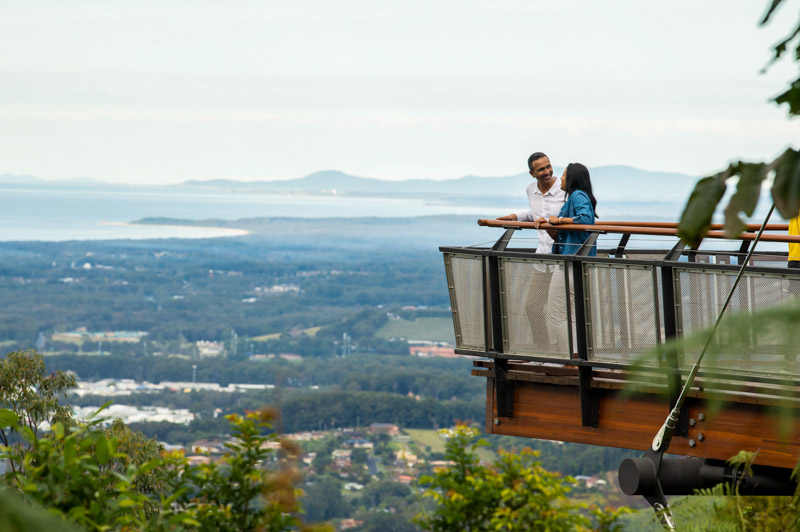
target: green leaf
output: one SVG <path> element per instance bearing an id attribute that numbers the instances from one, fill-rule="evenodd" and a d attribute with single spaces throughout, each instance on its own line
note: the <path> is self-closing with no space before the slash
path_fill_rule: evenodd
<path id="1" fill-rule="evenodd" d="M 772 189 L 772 195 L 778 212 L 785 218 L 790 219 L 795 217 L 800 211 L 800 152 L 794 150 L 790 148 L 786 150 L 779 160 L 776 170 L 776 174 Z"/>
<path id="2" fill-rule="evenodd" d="M 8 409 L 0 409 L 0 428 L 5 428 L 14 425 L 18 422 L 18 416 L 12 411 Z"/>
<path id="3" fill-rule="evenodd" d="M 161 502 L 165 506 L 170 506 L 175 501 L 179 499 L 187 490 L 186 488 L 180 488 L 174 492 L 168 497 Z"/>
<path id="4" fill-rule="evenodd" d="M 117 447 L 117 441 L 116 437 L 111 437 L 107 438 L 107 446 L 109 451 L 109 455 L 115 457 L 119 454 L 121 458 L 127 456 L 123 453 L 116 453 Z"/>
<path id="5" fill-rule="evenodd" d="M 137 468 L 137 474 L 142 475 L 149 473 L 153 469 L 163 464 L 163 461 L 159 458 L 157 459 L 153 459 L 143 464 Z"/>
<path id="6" fill-rule="evenodd" d="M 96 451 L 96 456 L 98 461 L 101 465 L 105 465 L 107 463 L 109 456 L 109 449 L 107 440 L 103 436 L 96 441 L 95 447 Z"/>
<path id="7" fill-rule="evenodd" d="M 190 526 L 199 527 L 201 526 L 201 523 L 195 519 L 190 515 L 186 513 L 182 513 L 170 517 L 167 521 L 171 524 L 182 524 Z"/>
<path id="8" fill-rule="evenodd" d="M 119 480 L 124 483 L 130 483 L 130 478 L 126 475 L 117 471 L 111 471 L 110 473 L 111 475 Z"/>
<path id="9" fill-rule="evenodd" d="M 75 456 L 76 443 L 74 438 L 70 437 L 71 438 L 67 438 L 64 444 L 64 464 L 71 464 Z"/>
<path id="10" fill-rule="evenodd" d="M 84 450 L 90 447 L 94 444 L 95 439 L 93 438 L 88 437 L 84 437 L 79 440 L 78 441 L 78 447 L 82 450 Z"/>
<path id="11" fill-rule="evenodd" d="M 57 422 L 52 426 L 52 430 L 56 437 L 59 440 L 63 438 L 65 430 L 63 424 L 59 422 Z"/>
<path id="12" fill-rule="evenodd" d="M 18 429 L 25 439 L 30 442 L 34 442 L 37 438 L 34 432 L 28 427 L 23 425 L 23 426 Z"/>
<path id="13" fill-rule="evenodd" d="M 765 163 L 740 163 L 736 165 L 734 173 L 740 176 L 736 191 L 730 200 L 725 210 L 725 230 L 728 237 L 735 238 L 746 228 L 744 223 L 739 216 L 740 211 L 749 217 L 753 214 L 761 193 L 761 184 L 766 176 Z"/>
<path id="14" fill-rule="evenodd" d="M 766 24 L 769 20 L 771 16 L 774 12 L 784 0 L 771 0 L 771 4 L 763 18 L 760 23 L 762 25 Z"/>
<path id="15" fill-rule="evenodd" d="M 716 207 L 725 193 L 726 187 L 725 180 L 731 176 L 735 167 L 731 165 L 727 170 L 715 175 L 701 179 L 696 185 L 681 216 L 678 231 L 678 236 L 691 247 L 697 247 L 710 226 L 711 220 Z"/>
<path id="16" fill-rule="evenodd" d="M 113 402 L 113 400 L 108 400 L 96 411 L 90 416 L 89 415 L 89 419 L 91 419 L 98 415 L 99 413 L 109 407 Z"/>
<path id="17" fill-rule="evenodd" d="M 789 104 L 789 115 L 800 115 L 800 79 L 796 79 L 787 90 L 774 98 L 774 101 L 778 104 Z"/>

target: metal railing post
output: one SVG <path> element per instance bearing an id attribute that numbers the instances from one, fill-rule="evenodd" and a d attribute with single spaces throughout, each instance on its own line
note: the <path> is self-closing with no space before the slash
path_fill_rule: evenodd
<path id="1" fill-rule="evenodd" d="M 588 342 L 586 312 L 586 288 L 584 282 L 583 265 L 581 259 L 571 261 L 573 274 L 573 282 L 576 328 L 575 334 L 577 353 L 579 360 L 588 361 Z M 578 367 L 582 426 L 599 427 L 599 402 L 592 388 L 592 366 L 582 365 Z M 577 252 L 574 257 L 585 257 L 596 243 L 599 233 L 592 233 Z M 572 322 L 568 323 L 570 338 L 572 335 Z"/>
<path id="2" fill-rule="evenodd" d="M 491 253 L 486 259 L 485 277 L 488 303 L 486 338 L 487 350 L 499 353 L 503 353 L 501 293 L 499 258 Z M 508 360 L 495 358 L 494 362 L 495 370 L 495 384 L 497 416 L 512 418 L 514 409 L 514 392 L 513 383 L 507 378 L 508 368 Z M 504 251 L 516 229 L 508 228 L 504 234 L 492 247 L 492 251 Z"/>

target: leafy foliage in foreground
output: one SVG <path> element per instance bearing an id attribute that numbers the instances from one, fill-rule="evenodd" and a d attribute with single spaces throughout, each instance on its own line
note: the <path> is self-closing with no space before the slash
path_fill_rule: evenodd
<path id="1" fill-rule="evenodd" d="M 0 410 L 3 428 L 19 431 L 30 447 L 16 446 L 4 448 L 2 457 L 21 465 L 4 476 L 5 483 L 25 497 L 67 520 L 90 530 L 120 529 L 147 530 L 211 530 L 220 531 L 259 530 L 280 531 L 300 528 L 297 484 L 299 477 L 295 464 L 300 449 L 289 442 L 280 442 L 283 458 L 272 461 L 274 467 L 263 469 L 274 453 L 268 443 L 279 440 L 274 434 L 262 435 L 262 431 L 269 428 L 273 413 L 268 410 L 249 414 L 245 417 L 229 416 L 234 439 L 226 445 L 228 451 L 221 461 L 194 466 L 180 452 L 164 453 L 138 466 L 127 454 L 120 452 L 121 442 L 117 435 L 108 436 L 97 428 L 102 419 L 94 419 L 85 424 L 67 425 L 55 423 L 51 431 L 40 437 L 24 426 L 19 425 L 14 414 L 8 410 Z"/>
<path id="2" fill-rule="evenodd" d="M 754 385 L 744 380 L 732 380 L 728 377 L 732 374 L 780 378 L 786 381 L 771 383 L 770 394 L 785 401 L 763 407 L 765 412 L 777 420 L 779 434 L 788 435 L 796 420 L 796 410 L 790 401 L 796 394 L 794 383 L 798 375 L 798 359 L 797 346 L 800 341 L 800 299 L 794 299 L 782 304 L 739 313 L 724 315 L 707 348 L 702 363 L 708 413 L 713 415 L 722 408 L 730 393 L 741 393 Z M 626 387 L 628 393 L 634 393 L 644 383 L 662 385 L 665 381 L 665 373 L 655 372 L 652 361 L 678 359 L 681 368 L 688 369 L 693 365 L 709 338 L 710 329 L 702 329 L 685 336 L 677 337 L 641 355 L 632 368 L 631 378 Z M 725 380 L 724 386 L 720 385 L 719 380 Z"/>
<path id="3" fill-rule="evenodd" d="M 684 242 L 695 248 L 699 245 L 710 226 L 715 209 L 724 196 L 730 179 L 738 178 L 736 189 L 725 210 L 725 231 L 728 237 L 735 238 L 746 228 L 740 213 L 748 217 L 754 214 L 760 194 L 762 183 L 774 172 L 775 178 L 771 188 L 772 198 L 779 213 L 786 219 L 795 217 L 800 211 L 800 151 L 788 147 L 782 155 L 770 163 L 752 163 L 740 161 L 730 164 L 726 170 L 699 180 L 688 200 L 680 219 L 679 235 Z"/>
<path id="4" fill-rule="evenodd" d="M 773 47 L 774 55 L 770 65 L 781 58 L 789 50 L 791 46 L 795 46 L 794 55 L 795 60 L 800 60 L 800 40 L 796 38 L 800 35 L 800 22 L 798 22 L 790 33 Z M 773 101 L 779 104 L 787 104 L 789 108 L 788 111 L 789 115 L 800 115 L 800 77 L 797 77 L 784 92 L 775 97 Z M 771 20 L 773 15 L 780 6 L 787 3 L 786 0 L 770 0 L 766 14 L 760 23 L 762 26 L 766 24 Z"/>
<path id="5" fill-rule="evenodd" d="M 579 530 L 614 531 L 620 529 L 616 522 L 620 514 L 628 512 L 628 508 L 599 510 L 596 506 L 588 510 L 595 519 L 594 528 L 584 505 L 572 505 L 567 498 L 575 479 L 544 470 L 536 459 L 538 453 L 529 449 L 516 453 L 500 452 L 500 459 L 491 467 L 482 465 L 475 451 L 480 446 L 488 445 L 484 439 L 476 440 L 478 430 L 461 425 L 452 430 L 444 431 L 447 439 L 445 458 L 453 462 L 452 466 L 437 470 L 433 476 L 422 476 L 418 483 L 424 490 L 422 496 L 433 501 L 434 509 L 420 513 L 415 522 L 426 530 L 434 531 L 527 530 L 571 531 Z"/>
<path id="6" fill-rule="evenodd" d="M 706 352 L 703 364 L 707 379 L 705 383 L 707 414 L 713 416 L 724 407 L 726 396 L 713 390 L 714 380 L 745 370 L 750 374 L 760 373 L 774 377 L 786 377 L 785 384 L 773 383 L 770 392 L 778 397 L 777 405 L 764 407 L 765 414 L 775 420 L 779 436 L 788 438 L 797 423 L 796 409 L 791 403 L 796 394 L 795 382 L 797 374 L 797 347 L 800 336 L 800 303 L 796 300 L 782 305 L 727 316 L 723 318 Z M 721 484 L 713 488 L 698 491 L 697 495 L 675 499 L 672 505 L 676 521 L 684 531 L 703 531 L 708 530 L 748 532 L 800 530 L 800 485 L 792 496 L 742 496 L 738 485 L 732 486 Z M 708 339 L 709 330 L 704 330 L 671 341 L 643 356 L 638 362 L 643 366 L 655 357 L 672 355 L 681 358 L 685 367 L 693 362 Z M 729 460 L 729 464 L 748 475 L 757 453 L 742 450 L 739 454 Z M 636 380 L 628 386 L 631 393 L 644 382 L 663 382 L 663 375 L 649 378 L 643 373 L 636 373 Z M 753 383 L 741 382 L 727 386 L 727 393 L 742 390 Z M 774 429 L 770 420 L 757 428 L 765 433 Z M 628 521 L 643 531 L 645 524 L 636 517 Z M 793 475 L 796 482 L 800 477 L 800 462 L 795 468 Z M 764 357 L 763 352 L 772 352 L 772 357 Z M 661 530 L 660 525 L 653 524 L 653 530 Z"/>
<path id="7" fill-rule="evenodd" d="M 74 374 L 58 371 L 46 375 L 44 359 L 33 350 L 9 352 L 0 365 L 0 406 L 11 411 L 20 425 L 37 434 L 42 424 L 56 421 L 71 422 L 71 412 L 69 406 L 62 405 L 61 401 L 69 390 L 76 387 L 77 381 Z M 0 427 L 0 443 L 7 445 L 13 443 L 13 436 Z"/>

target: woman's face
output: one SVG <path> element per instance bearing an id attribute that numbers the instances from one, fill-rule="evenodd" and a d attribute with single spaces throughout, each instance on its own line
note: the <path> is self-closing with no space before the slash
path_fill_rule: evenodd
<path id="1" fill-rule="evenodd" d="M 561 177 L 560 184 L 560 188 L 565 191 L 566 191 L 567 173 L 566 169 L 565 169 Z"/>

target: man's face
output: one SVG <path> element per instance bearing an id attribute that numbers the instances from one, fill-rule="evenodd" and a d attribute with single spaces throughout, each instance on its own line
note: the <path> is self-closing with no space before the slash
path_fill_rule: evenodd
<path id="1" fill-rule="evenodd" d="M 541 182 L 549 182 L 553 175 L 553 169 L 548 157 L 547 156 L 534 160 L 531 164 L 530 175 Z"/>

